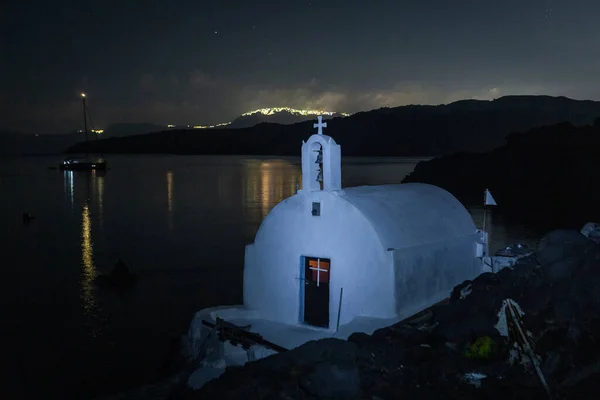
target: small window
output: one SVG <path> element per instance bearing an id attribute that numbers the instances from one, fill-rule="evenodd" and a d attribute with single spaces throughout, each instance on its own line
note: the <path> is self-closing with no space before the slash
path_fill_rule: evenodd
<path id="1" fill-rule="evenodd" d="M 313 202 L 312 205 L 312 212 L 311 212 L 313 216 L 320 216 L 320 203 L 318 202 Z"/>

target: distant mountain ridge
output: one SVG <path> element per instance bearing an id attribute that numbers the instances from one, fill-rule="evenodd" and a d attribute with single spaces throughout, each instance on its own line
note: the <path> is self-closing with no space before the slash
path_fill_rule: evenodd
<path id="1" fill-rule="evenodd" d="M 322 115 L 324 119 L 330 119 L 338 117 L 348 116 L 351 114 L 337 112 L 314 110 L 299 110 L 286 107 L 278 107 L 274 108 L 268 108 L 256 110 L 251 112 L 245 113 L 235 119 L 228 125 L 221 127 L 235 129 L 251 127 L 264 122 L 288 125 L 297 123 L 316 118 L 318 115 Z"/>
<path id="2" fill-rule="evenodd" d="M 205 129 L 238 129 L 251 127 L 266 122 L 280 124 L 292 124 L 313 119 L 318 115 L 324 115 L 324 119 L 328 119 L 349 114 L 318 110 L 299 110 L 287 107 L 275 107 L 256 110 L 242 114 L 231 122 L 210 126 L 186 125 L 182 126 L 166 125 L 161 125 L 150 123 L 114 123 L 107 127 L 97 138 L 94 134 L 90 133 L 89 139 L 93 141 L 102 138 L 115 138 L 140 135 L 159 131 L 189 129 L 198 133 Z M 18 155 L 45 154 L 61 152 L 81 141 L 84 137 L 82 131 L 65 134 L 43 134 L 39 135 L 5 131 L 0 129 L 0 155 Z"/>
<path id="3" fill-rule="evenodd" d="M 288 125 L 316 118 L 319 114 L 325 119 L 329 119 L 342 116 L 350 116 L 348 113 L 335 112 L 324 110 L 305 110 L 295 109 L 288 107 L 273 107 L 260 109 L 244 113 L 230 122 L 226 122 L 213 125 L 195 125 L 191 124 L 183 125 L 167 125 L 168 129 L 233 129 L 248 128 L 258 124 L 267 122 Z"/>
<path id="4" fill-rule="evenodd" d="M 515 95 L 502 97 L 492 101 L 478 100 L 464 100 L 444 105 L 413 105 L 379 109 L 357 113 L 347 117 L 335 117 L 330 119 L 326 133 L 332 136 L 342 147 L 343 154 L 351 156 L 438 156 L 462 152 L 486 152 L 503 145 L 507 135 L 513 132 L 522 132 L 537 127 L 567 122 L 577 125 L 591 124 L 600 114 L 600 102 L 588 100 L 575 100 L 564 97 Z M 231 127 L 193 131 L 174 129 L 142 135 L 94 141 L 90 147 L 93 151 L 107 153 L 231 154 L 250 155 L 299 155 L 299 144 L 313 133 L 313 121 L 304 121 L 289 125 L 263 122 L 250 127 L 235 129 Z M 81 144 L 70 148 L 68 152 L 78 152 L 82 150 Z"/>
<path id="5" fill-rule="evenodd" d="M 160 125 L 149 123 L 114 123 L 104 130 L 101 136 L 102 138 L 117 137 L 122 137 L 142 134 L 159 131 L 166 129 L 166 127 Z"/>

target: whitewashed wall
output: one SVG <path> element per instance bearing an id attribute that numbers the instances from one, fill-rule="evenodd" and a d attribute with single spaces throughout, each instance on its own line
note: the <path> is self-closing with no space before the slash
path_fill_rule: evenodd
<path id="1" fill-rule="evenodd" d="M 393 251 L 396 292 L 396 311 L 412 314 L 420 311 L 450 296 L 452 289 L 457 285 L 463 282 L 474 278 L 481 273 L 481 262 L 475 257 L 478 234 L 457 238 L 451 242 L 428 243 L 418 246 Z"/>
<path id="2" fill-rule="evenodd" d="M 274 208 L 260 227 L 254 244 L 247 247 L 246 252 L 247 256 L 244 273 L 244 303 L 247 307 L 259 310 L 263 318 L 294 324 L 299 322 L 300 300 L 300 286 L 301 256 L 329 258 L 331 262 L 330 291 L 330 328 L 336 327 L 340 292 L 343 286 L 343 297 L 340 324 L 350 322 L 356 315 L 383 318 L 394 318 L 395 308 L 393 270 L 389 259 L 370 223 L 351 204 L 329 192 L 321 191 L 299 194 L 284 201 Z M 321 201 L 321 217 L 315 217 L 311 215 L 312 201 Z"/>

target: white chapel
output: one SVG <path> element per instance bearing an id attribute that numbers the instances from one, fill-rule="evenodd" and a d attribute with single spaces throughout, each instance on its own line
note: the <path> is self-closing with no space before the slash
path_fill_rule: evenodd
<path id="1" fill-rule="evenodd" d="M 250 325 L 250 330 L 281 346 L 292 348 L 314 339 L 331 336 L 344 338 L 355 332 L 371 333 L 375 330 L 398 322 L 448 297 L 455 286 L 482 273 L 481 248 L 481 234 L 467 210 L 455 197 L 441 188 L 426 184 L 398 184 L 341 188 L 341 148 L 332 137 L 322 134 L 326 125 L 319 116 L 318 131 L 302 144 L 302 189 L 273 208 L 263 221 L 252 244 L 246 247 L 244 268 L 243 305 L 235 307 L 221 307 L 200 311 L 192 324 L 189 336 L 200 338 L 199 320 L 219 317 L 240 325 Z"/>
<path id="2" fill-rule="evenodd" d="M 449 296 L 453 287 L 482 273 L 481 261 L 477 256 L 477 242 L 481 237 L 470 214 L 458 200 L 445 190 L 428 184 L 400 184 L 341 188 L 341 149 L 334 139 L 321 133 L 326 124 L 319 118 L 318 132 L 302 144 L 302 190 L 279 204 L 269 213 L 258 230 L 254 243 L 246 247 L 244 273 L 244 306 L 259 312 L 265 318 L 287 324 L 302 324 L 334 330 L 356 318 L 394 319 L 407 317 Z"/>

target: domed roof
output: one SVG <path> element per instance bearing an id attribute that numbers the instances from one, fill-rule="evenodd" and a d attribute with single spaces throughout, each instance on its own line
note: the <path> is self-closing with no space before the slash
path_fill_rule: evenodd
<path id="1" fill-rule="evenodd" d="M 462 204 L 451 194 L 445 190 L 429 184 L 414 183 L 398 184 L 345 188 L 339 196 L 348 201 L 368 219 L 377 233 L 381 242 L 386 249 L 396 249 L 410 247 L 427 243 L 438 242 L 472 234 L 477 230 L 471 216 Z"/>

